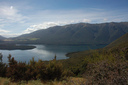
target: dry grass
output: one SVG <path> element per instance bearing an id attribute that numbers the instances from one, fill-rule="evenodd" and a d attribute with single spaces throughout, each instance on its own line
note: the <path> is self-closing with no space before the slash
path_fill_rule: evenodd
<path id="1" fill-rule="evenodd" d="M 1 78 L 0 76 L 0 85 L 18 85 L 15 83 L 9 82 L 11 81 L 7 78 Z"/>
<path id="2" fill-rule="evenodd" d="M 22 81 L 18 83 L 14 83 L 10 82 L 11 81 L 7 78 L 1 78 L 0 76 L 0 85 L 86 85 L 86 79 L 82 78 L 78 78 L 74 77 L 68 78 L 66 80 L 60 81 L 56 81 L 55 79 L 55 81 L 41 82 L 40 80 L 36 80 L 28 81 L 28 84 L 26 81 Z"/>

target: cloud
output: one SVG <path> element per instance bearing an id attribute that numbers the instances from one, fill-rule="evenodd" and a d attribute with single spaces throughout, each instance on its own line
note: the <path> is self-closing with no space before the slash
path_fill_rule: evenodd
<path id="1" fill-rule="evenodd" d="M 12 11 L 13 7 L 13 6 L 11 6 L 10 8 Z"/>
<path id="2" fill-rule="evenodd" d="M 10 31 L 6 30 L 0 29 L 0 35 L 4 36 L 5 35 L 7 34 L 8 35 Z"/>
<path id="3" fill-rule="evenodd" d="M 83 21 L 81 22 L 89 23 L 92 21 L 88 19 L 83 19 Z"/>
<path id="4" fill-rule="evenodd" d="M 0 6 L 0 17 L 3 22 L 1 23 L 11 23 L 18 22 L 23 23 L 24 21 L 24 19 L 28 18 L 19 13 L 19 11 L 13 6 Z"/>
<path id="5" fill-rule="evenodd" d="M 6 30 L 1 29 L 0 28 L 0 33 L 6 33 L 11 32 Z"/>
<path id="6" fill-rule="evenodd" d="M 21 35 L 22 34 L 16 33 L 11 34 L 7 33 L 5 33 L 1 35 L 7 38 L 14 37 Z"/>

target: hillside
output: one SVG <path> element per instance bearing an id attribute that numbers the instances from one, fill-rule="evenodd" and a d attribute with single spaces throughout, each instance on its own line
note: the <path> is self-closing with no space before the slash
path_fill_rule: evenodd
<path id="1" fill-rule="evenodd" d="M 124 48 L 128 48 L 128 33 L 126 33 L 126 34 L 122 36 L 118 39 L 114 41 L 110 44 L 105 47 L 107 49 L 115 49 Z"/>
<path id="2" fill-rule="evenodd" d="M 75 24 L 71 24 L 63 26 L 57 26 L 51 27 L 47 29 L 45 29 L 39 30 L 29 34 L 22 35 L 18 37 L 14 38 L 11 39 L 19 43 L 26 43 L 43 44 L 108 44 L 115 40 L 121 36 L 127 33 L 128 31 L 128 22 L 115 23 L 113 22 L 111 23 L 94 24 L 81 23 Z"/>
<path id="3" fill-rule="evenodd" d="M 128 83 L 127 79 L 128 79 L 128 46 L 128 33 L 122 36 L 118 39 L 114 41 L 110 44 L 104 48 L 100 49 L 87 51 L 71 53 L 68 55 L 70 58 L 66 60 L 62 60 L 63 64 L 65 67 L 70 69 L 77 75 L 81 75 L 88 80 L 88 84 L 91 85 L 93 84 L 98 85 L 127 85 Z"/>

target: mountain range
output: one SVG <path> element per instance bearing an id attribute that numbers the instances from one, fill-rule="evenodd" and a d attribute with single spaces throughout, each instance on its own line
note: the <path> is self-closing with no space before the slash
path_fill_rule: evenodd
<path id="1" fill-rule="evenodd" d="M 27 34 L 22 35 L 14 38 L 11 38 L 11 40 L 18 43 L 22 43 L 37 44 L 108 44 L 120 37 L 128 32 L 128 22 L 121 22 L 119 23 L 113 22 L 109 23 L 94 24 L 84 23 L 71 24 L 63 26 L 56 26 L 45 29 L 43 29 Z"/>

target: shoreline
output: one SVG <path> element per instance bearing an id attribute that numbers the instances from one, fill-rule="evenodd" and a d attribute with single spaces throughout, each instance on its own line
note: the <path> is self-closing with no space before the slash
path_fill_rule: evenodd
<path id="1" fill-rule="evenodd" d="M 3 44 L 0 44 L 0 50 L 28 50 L 36 48 L 36 46 L 25 45 L 21 45 L 11 44 L 7 43 L 9 44 L 5 43 L 1 43 Z"/>

